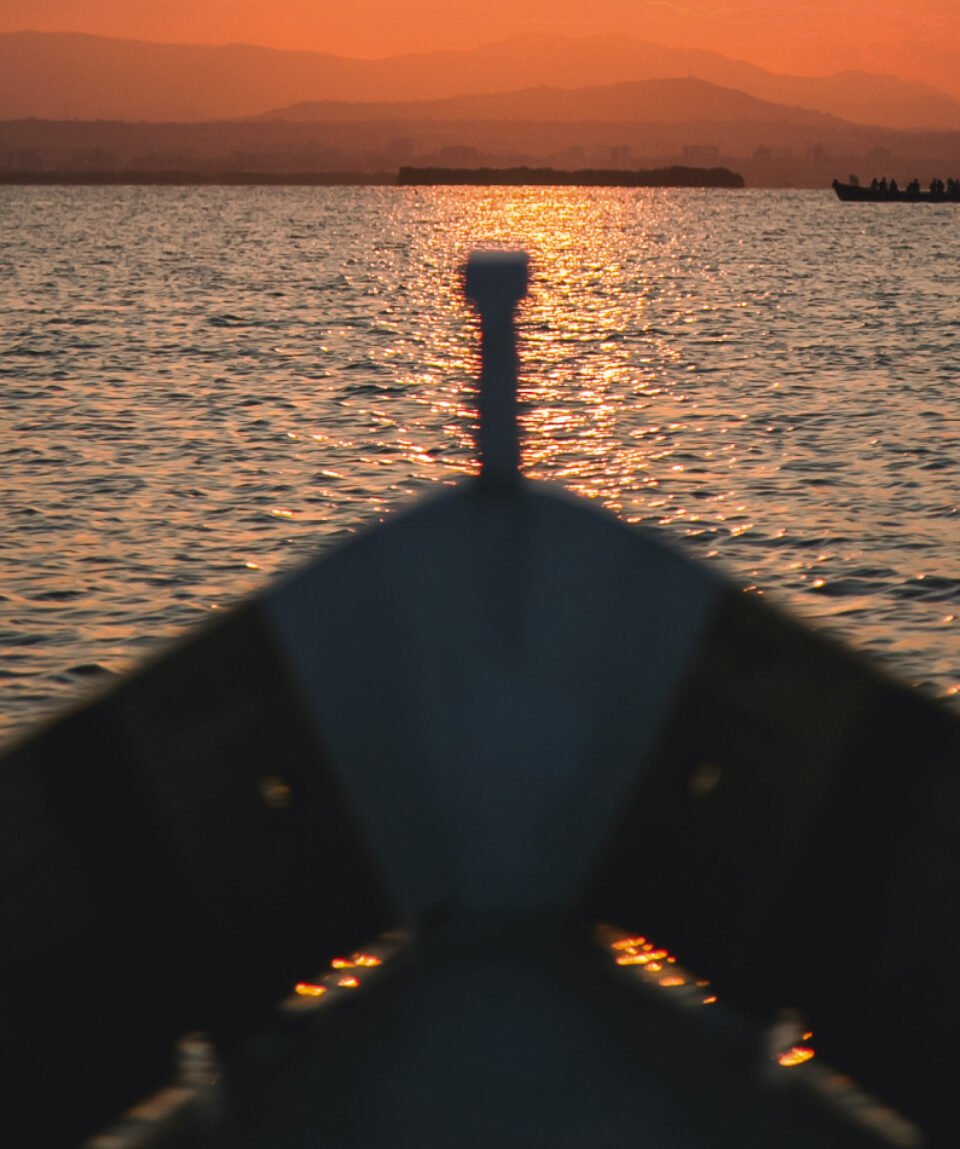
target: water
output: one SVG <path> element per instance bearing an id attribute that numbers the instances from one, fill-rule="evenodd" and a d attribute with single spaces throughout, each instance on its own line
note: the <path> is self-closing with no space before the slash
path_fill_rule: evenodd
<path id="1" fill-rule="evenodd" d="M 472 469 L 472 384 L 476 369 L 475 322 L 463 301 L 457 270 L 474 245 L 523 246 L 532 253 L 533 290 L 520 315 L 526 415 L 525 469 L 599 500 L 630 521 L 659 526 L 700 559 L 721 564 L 737 581 L 846 638 L 933 694 L 949 698 L 960 689 L 960 417 L 957 403 L 960 240 L 955 207 L 842 205 L 828 192 L 724 192 L 560 189 L 12 188 L 0 188 L 0 447 L 4 485 L 0 548 L 0 734 L 7 736 L 206 617 L 435 483 L 453 482 Z"/>

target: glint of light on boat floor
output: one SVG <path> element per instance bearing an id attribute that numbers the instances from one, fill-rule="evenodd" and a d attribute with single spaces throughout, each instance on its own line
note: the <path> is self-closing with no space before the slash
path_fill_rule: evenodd
<path id="1" fill-rule="evenodd" d="M 693 996 L 699 1004 L 712 1004 L 716 1002 L 716 996 L 709 992 L 710 981 L 697 978 L 679 966 L 677 958 L 666 949 L 658 946 L 644 936 L 626 934 L 612 926 L 598 926 L 598 940 L 609 949 L 617 965 L 623 967 L 635 967 L 637 972 L 643 974 L 646 983 L 669 989 L 684 988 L 698 992 L 684 996 L 688 999 Z"/>
<path id="2" fill-rule="evenodd" d="M 608 950 L 618 966 L 641 978 L 644 984 L 671 993 L 680 1005 L 691 1007 L 717 1004 L 717 999 L 708 980 L 696 977 L 680 965 L 675 955 L 641 935 L 633 935 L 604 924 L 597 929 L 598 942 Z M 339 991 L 361 989 L 367 976 L 384 965 L 404 941 L 400 938 L 382 939 L 367 950 L 332 958 L 328 970 L 313 980 L 297 982 L 285 1008 L 299 1011 L 310 1010 L 340 997 Z M 773 1044 L 769 1054 L 775 1065 L 790 1069 L 805 1064 L 815 1057 L 811 1032 L 798 1033 L 792 1027 L 783 1029 L 783 1040 Z"/>
<path id="3" fill-rule="evenodd" d="M 718 1000 L 708 980 L 696 977 L 680 966 L 676 957 L 644 936 L 629 934 L 610 926 L 602 925 L 597 930 L 598 942 L 609 950 L 617 966 L 630 970 L 646 984 L 671 993 L 684 1006 L 714 1005 Z M 399 945 L 400 939 L 391 939 L 385 945 L 382 940 L 368 950 L 332 958 L 327 971 L 314 980 L 297 982 L 286 1008 L 296 1010 L 311 1009 L 322 1004 L 318 999 L 339 997 L 337 990 L 361 990 L 366 974 L 382 967 Z M 775 1064 L 791 1069 L 815 1058 L 811 1032 L 795 1033 L 784 1031 L 784 1041 L 771 1049 L 771 1057 Z"/>
<path id="4" fill-rule="evenodd" d="M 369 976 L 374 975 L 403 943 L 403 939 L 398 935 L 381 938 L 367 950 L 355 952 L 348 957 L 340 956 L 331 959 L 328 969 L 312 980 L 297 982 L 281 1008 L 287 1012 L 308 1013 L 317 1008 L 331 1004 L 342 997 L 342 991 L 352 991 L 361 989 L 364 982 Z"/>
<path id="5" fill-rule="evenodd" d="M 778 1078 L 781 1069 L 799 1071 L 808 1085 L 857 1124 L 878 1131 L 885 1140 L 904 1149 L 920 1149 L 924 1142 L 921 1132 L 909 1120 L 865 1092 L 844 1074 L 838 1073 L 818 1059 L 812 1043 L 813 1035 L 793 1012 L 784 1011 L 765 1033 L 766 1054 L 771 1072 Z M 597 943 L 607 952 L 624 977 L 635 978 L 658 993 L 667 993 L 678 1008 L 696 1010 L 719 1002 L 708 980 L 695 976 L 680 965 L 676 956 L 646 937 L 603 924 L 596 929 Z M 376 978 L 384 965 L 411 940 L 403 931 L 384 934 L 364 950 L 331 959 L 328 969 L 312 981 L 298 982 L 282 1007 L 285 1012 L 308 1015 L 349 999 L 371 978 Z"/>
<path id="6" fill-rule="evenodd" d="M 791 1067 L 803 1064 L 811 1059 L 815 1056 L 815 1051 L 811 1048 L 807 1046 L 797 1046 L 795 1045 L 785 1052 L 779 1054 L 777 1060 L 780 1065 L 786 1067 Z"/>
<path id="7" fill-rule="evenodd" d="M 717 1003 L 717 996 L 712 992 L 709 980 L 697 978 L 679 965 L 676 957 L 644 936 L 627 934 L 611 926 L 599 926 L 598 933 L 599 942 L 608 948 L 618 966 L 631 968 L 648 985 L 673 992 L 684 1006 L 712 1005 Z M 773 1047 L 770 1052 L 774 1064 L 786 1068 L 794 1068 L 812 1060 L 816 1055 L 812 1044 L 813 1032 L 796 1033 L 784 1031 L 784 1042 Z"/>

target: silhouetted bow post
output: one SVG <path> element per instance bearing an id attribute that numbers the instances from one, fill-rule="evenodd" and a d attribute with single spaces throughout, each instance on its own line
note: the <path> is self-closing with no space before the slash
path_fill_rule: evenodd
<path id="1" fill-rule="evenodd" d="M 480 379 L 478 445 L 482 481 L 502 487 L 515 483 L 519 477 L 520 446 L 517 416 L 517 358 L 514 314 L 517 303 L 526 295 L 528 280 L 528 256 L 524 252 L 504 251 L 485 251 L 472 253 L 466 265 L 465 278 L 466 294 L 479 310 L 482 332 L 482 363 Z"/>

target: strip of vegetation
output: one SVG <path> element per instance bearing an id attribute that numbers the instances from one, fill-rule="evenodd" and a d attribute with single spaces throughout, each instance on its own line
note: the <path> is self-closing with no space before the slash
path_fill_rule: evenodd
<path id="1" fill-rule="evenodd" d="M 625 187 L 718 188 L 741 188 L 745 186 L 742 175 L 723 167 L 703 168 L 679 166 L 648 170 L 595 169 L 565 170 L 526 167 L 469 169 L 414 167 L 400 167 L 398 181 L 400 185 L 413 186 L 460 185 L 483 186 L 602 186 Z"/>

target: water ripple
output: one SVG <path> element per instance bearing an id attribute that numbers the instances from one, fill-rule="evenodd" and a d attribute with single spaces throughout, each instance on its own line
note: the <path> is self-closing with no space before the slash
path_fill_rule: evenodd
<path id="1" fill-rule="evenodd" d="M 429 484 L 451 482 L 471 470 L 476 323 L 463 303 L 458 268 L 472 246 L 524 246 L 532 255 L 533 291 L 521 310 L 527 470 L 602 501 L 630 521 L 657 526 L 706 562 L 719 562 L 752 593 L 766 594 L 852 641 L 937 695 L 956 695 L 960 680 L 955 614 L 960 588 L 960 417 L 954 395 L 960 368 L 954 276 L 960 240 L 949 214 L 850 207 L 823 193 L 545 189 L 1 188 L 5 275 L 0 282 L 0 404 L 6 516 L 0 536 L 0 639 L 6 652 L 0 730 L 11 729 L 143 656 L 153 645 L 256 589 L 280 571 L 385 514 Z"/>

